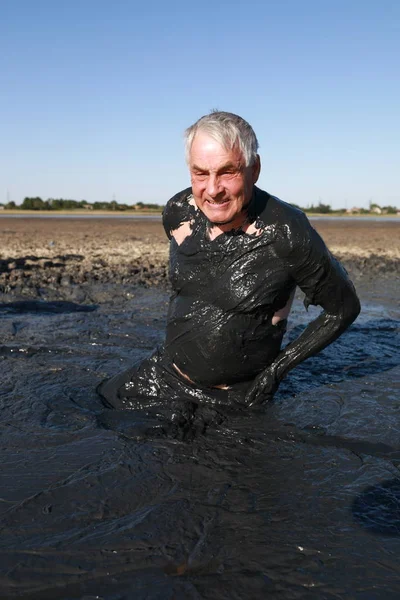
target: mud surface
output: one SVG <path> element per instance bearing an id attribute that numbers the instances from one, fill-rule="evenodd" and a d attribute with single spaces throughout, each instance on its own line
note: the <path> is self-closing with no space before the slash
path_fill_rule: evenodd
<path id="1" fill-rule="evenodd" d="M 92 218 L 84 220 L 63 218 L 59 219 L 0 218 L 0 292 L 27 297 L 51 299 L 75 299 L 80 302 L 85 300 L 85 285 L 103 283 L 154 286 L 167 285 L 168 243 L 160 221 L 109 220 Z M 316 221 L 312 224 L 322 236 L 330 249 L 344 264 L 356 283 L 363 282 L 369 286 L 375 278 L 391 279 L 399 270 L 400 248 L 400 227 L 398 222 L 343 221 Z"/>
<path id="2" fill-rule="evenodd" d="M 398 558 L 400 550 L 400 413 L 398 343 L 398 310 L 393 272 L 397 258 L 384 253 L 398 246 L 398 229 L 378 231 L 368 223 L 345 231 L 318 228 L 331 248 L 352 238 L 353 254 L 347 254 L 361 298 L 364 310 L 354 325 L 334 344 L 290 373 L 281 386 L 273 404 L 253 411 L 225 411 L 218 420 L 205 420 L 207 427 L 197 427 L 204 410 L 184 433 L 161 426 L 155 414 L 105 410 L 95 390 L 98 382 L 148 356 L 163 341 L 168 294 L 165 277 L 167 247 L 158 223 L 76 223 L 10 222 L 2 219 L 3 292 L 0 296 L 0 343 L 2 463 L 0 474 L 1 555 L 0 566 L 0 597 L 35 599 L 179 599 L 316 599 L 397 600 L 400 593 Z M 304 311 L 299 295 L 295 301 L 285 342 L 295 337 L 319 310 Z M 105 261 L 96 270 L 95 259 Z M 82 257 L 75 264 L 69 255 Z"/>

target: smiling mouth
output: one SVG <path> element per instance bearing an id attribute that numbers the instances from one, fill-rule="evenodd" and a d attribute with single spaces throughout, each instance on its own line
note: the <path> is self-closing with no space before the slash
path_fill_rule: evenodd
<path id="1" fill-rule="evenodd" d="M 229 200 L 219 200 L 221 201 L 215 200 L 216 201 L 208 199 L 207 202 L 212 205 L 217 206 L 221 206 L 229 203 Z"/>

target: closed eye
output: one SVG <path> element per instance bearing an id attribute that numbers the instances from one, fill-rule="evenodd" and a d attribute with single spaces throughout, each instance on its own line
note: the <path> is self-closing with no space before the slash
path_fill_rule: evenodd
<path id="1" fill-rule="evenodd" d="M 219 175 L 231 175 L 235 174 L 239 172 L 237 169 L 230 168 L 228 169 L 224 169 L 218 172 Z"/>

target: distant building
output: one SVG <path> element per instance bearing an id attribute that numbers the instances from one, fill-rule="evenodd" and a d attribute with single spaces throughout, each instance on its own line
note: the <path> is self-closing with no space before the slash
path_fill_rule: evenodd
<path id="1" fill-rule="evenodd" d="M 373 206 L 370 210 L 370 212 L 377 214 L 382 214 L 383 211 L 382 210 L 380 207 L 375 205 L 376 206 Z"/>
<path id="2" fill-rule="evenodd" d="M 350 209 L 346 209 L 346 213 L 349 214 L 356 214 L 360 213 L 362 209 L 358 207 L 353 207 Z"/>

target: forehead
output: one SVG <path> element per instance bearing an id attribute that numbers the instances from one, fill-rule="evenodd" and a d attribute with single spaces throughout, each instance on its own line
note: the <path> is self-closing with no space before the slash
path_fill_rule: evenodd
<path id="1" fill-rule="evenodd" d="M 190 165 L 194 165 L 208 167 L 216 167 L 223 164 L 241 164 L 243 161 L 242 153 L 239 148 L 227 149 L 219 142 L 207 134 L 199 131 L 194 138 L 190 151 L 189 156 Z"/>

